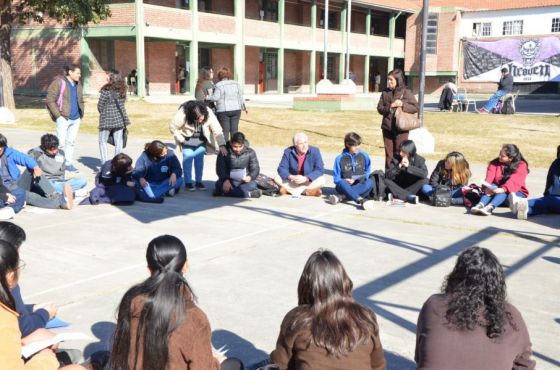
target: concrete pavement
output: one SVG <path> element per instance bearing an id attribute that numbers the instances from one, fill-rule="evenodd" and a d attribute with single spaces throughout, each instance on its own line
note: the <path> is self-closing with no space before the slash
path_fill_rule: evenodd
<path id="1" fill-rule="evenodd" d="M 393 208 L 377 201 L 373 210 L 364 213 L 348 203 L 332 206 L 323 199 L 282 197 L 245 200 L 211 197 L 210 192 L 182 193 L 160 205 L 137 203 L 129 207 L 99 206 L 79 206 L 71 211 L 55 211 L 38 214 L 32 206 L 16 216 L 15 222 L 27 230 L 28 240 L 21 249 L 27 265 L 21 280 L 22 292 L 27 302 L 53 301 L 60 305 L 59 317 L 72 323 L 71 329 L 92 335 L 93 343 L 73 342 L 63 346 L 84 349 L 86 357 L 96 350 L 108 348 L 115 321 L 115 311 L 124 291 L 147 276 L 145 250 L 148 242 L 157 235 L 168 233 L 179 237 L 186 243 L 191 267 L 187 277 L 212 325 L 214 346 L 228 345 L 230 355 L 241 357 L 249 365 L 264 359 L 274 347 L 282 317 L 297 304 L 297 283 L 306 258 L 318 248 L 331 248 L 341 259 L 354 283 L 356 299 L 376 310 L 389 369 L 414 369 L 415 323 L 423 302 L 439 289 L 445 275 L 450 272 L 457 254 L 466 247 L 477 244 L 492 249 L 505 266 L 510 300 L 522 313 L 529 329 L 539 370 L 560 368 L 560 350 L 557 344 L 560 333 L 560 216 L 541 216 L 524 221 L 514 219 L 507 208 L 498 210 L 493 217 L 470 216 L 463 207 L 435 208 L 424 204 Z M 81 172 L 92 180 L 98 154 L 96 135 L 79 135 L 75 149 Z M 26 150 L 38 144 L 41 132 L 2 127 L 1 131 L 15 148 Z M 273 175 L 283 148 L 256 148 L 263 173 Z M 527 182 L 534 196 L 542 194 L 547 169 L 532 168 Z M 137 159 L 145 140 L 130 137 L 126 152 Z M 206 156 L 205 177 L 208 187 L 215 180 L 213 156 Z M 331 173 L 335 153 L 324 153 L 327 173 Z M 484 165 L 473 165 L 473 181 L 484 176 Z M 374 156 L 374 168 L 381 168 L 382 159 Z M 332 177 L 328 176 L 327 192 L 332 191 Z M 429 162 L 429 170 L 436 164 Z"/>

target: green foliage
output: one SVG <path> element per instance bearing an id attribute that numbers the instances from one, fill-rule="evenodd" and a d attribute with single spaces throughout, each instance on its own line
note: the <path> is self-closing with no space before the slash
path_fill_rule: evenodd
<path id="1" fill-rule="evenodd" d="M 25 0 L 13 5 L 13 12 L 12 16 L 22 24 L 31 20 L 42 23 L 47 16 L 59 22 L 71 27 L 76 27 L 86 25 L 91 22 L 97 23 L 111 15 L 108 5 L 111 0 Z"/>

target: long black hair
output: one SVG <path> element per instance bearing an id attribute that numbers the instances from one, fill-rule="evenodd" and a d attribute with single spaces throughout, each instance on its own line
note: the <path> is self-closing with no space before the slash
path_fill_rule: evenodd
<path id="1" fill-rule="evenodd" d="M 185 313 L 188 302 L 195 300 L 192 290 L 183 276 L 183 268 L 187 260 L 186 246 L 177 238 L 170 235 L 162 235 L 152 240 L 147 247 L 146 257 L 151 276 L 143 282 L 132 287 L 125 294 L 118 309 L 117 327 L 114 336 L 110 366 L 111 370 L 121 370 L 136 369 L 139 360 L 138 356 L 142 351 L 142 368 L 147 369 L 167 369 L 168 357 L 168 339 L 173 332 L 185 319 Z M 132 309 L 132 301 L 139 296 L 143 299 L 143 305 L 139 314 L 136 336 L 131 338 L 131 323 L 134 313 Z M 133 363 L 129 365 L 129 353 L 133 353 Z"/>
<path id="2" fill-rule="evenodd" d="M 490 338 L 496 338 L 502 335 L 508 322 L 516 330 L 511 314 L 506 310 L 506 285 L 502 267 L 497 258 L 489 249 L 474 246 L 465 250 L 458 256 L 456 264 L 452 272 L 446 277 L 441 290 L 448 298 L 447 309 L 445 315 L 448 325 L 461 330 L 473 330 L 478 326 L 486 327 L 486 335 Z"/>
<path id="3" fill-rule="evenodd" d="M 4 240 L 0 240 L 0 302 L 15 312 L 16 309 L 15 302 L 10 289 L 7 279 L 7 274 L 10 272 L 18 273 L 19 255 L 16 247 Z"/>
<path id="4" fill-rule="evenodd" d="M 24 230 L 19 226 L 11 222 L 7 221 L 0 221 L 0 240 L 6 241 L 14 246 L 14 247 L 19 248 L 23 243 L 26 239 L 26 234 Z"/>
<path id="5" fill-rule="evenodd" d="M 209 116 L 208 109 L 203 101 L 190 100 L 182 105 L 184 112 L 186 121 L 190 124 L 195 126 L 199 124 L 198 120 L 200 116 L 205 117 L 201 123 L 205 123 L 208 119 Z"/>
<path id="6" fill-rule="evenodd" d="M 521 162 L 525 162 L 529 173 L 529 165 L 527 161 L 523 156 L 518 147 L 514 144 L 504 144 L 501 149 L 510 160 L 511 158 L 511 163 L 504 167 L 503 178 L 502 183 L 506 182 L 512 174 L 516 172 Z M 495 158 L 494 162 L 499 163 L 499 158 Z"/>
<path id="7" fill-rule="evenodd" d="M 303 329 L 309 329 L 311 333 L 310 342 L 323 349 L 329 354 L 338 358 L 346 355 L 356 349 L 358 345 L 368 343 L 378 334 L 378 327 L 374 312 L 355 301 L 352 295 L 353 284 L 340 261 L 330 250 L 318 250 L 310 256 L 304 268 L 298 284 L 298 304 L 304 308 L 298 311 L 288 330 L 294 333 Z"/>

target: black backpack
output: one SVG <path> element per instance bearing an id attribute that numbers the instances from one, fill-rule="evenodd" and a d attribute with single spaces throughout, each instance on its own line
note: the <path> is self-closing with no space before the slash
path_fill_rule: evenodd
<path id="1" fill-rule="evenodd" d="M 255 180 L 259 189 L 262 191 L 263 195 L 272 196 L 276 196 L 279 194 L 280 188 L 279 186 L 272 178 L 268 176 L 263 174 L 259 174 Z"/>
<path id="2" fill-rule="evenodd" d="M 452 189 L 448 186 L 444 185 L 440 185 L 436 187 L 435 186 L 433 194 L 432 203 L 435 207 L 449 207 L 451 204 L 452 193 Z"/>
<path id="3" fill-rule="evenodd" d="M 372 190 L 369 197 L 375 200 L 381 200 L 385 198 L 386 192 L 385 177 L 384 172 L 380 170 L 375 170 L 370 176 L 374 183 Z"/>
<path id="4" fill-rule="evenodd" d="M 501 110 L 501 113 L 504 114 L 513 114 L 515 113 L 514 102 L 513 104 L 513 99 L 512 97 L 508 97 L 508 98 L 504 100 Z"/>

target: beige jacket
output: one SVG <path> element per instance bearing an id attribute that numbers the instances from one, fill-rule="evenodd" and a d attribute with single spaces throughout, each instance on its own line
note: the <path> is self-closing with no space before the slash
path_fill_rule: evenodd
<path id="1" fill-rule="evenodd" d="M 226 144 L 221 126 L 211 109 L 208 109 L 208 120 L 203 125 L 202 129 L 204 137 L 208 140 L 207 151 L 209 153 L 215 153 L 220 148 L 218 147 Z M 194 131 L 194 126 L 188 123 L 185 116 L 182 106 L 177 112 L 169 125 L 170 132 L 172 133 L 178 146 L 179 147 L 185 140 L 193 135 Z"/>
<path id="2" fill-rule="evenodd" d="M 0 368 L 14 370 L 54 370 L 58 369 L 58 362 L 55 357 L 44 353 L 39 353 L 34 356 L 25 364 L 21 357 L 21 333 L 18 326 L 17 313 L 0 303 Z"/>

